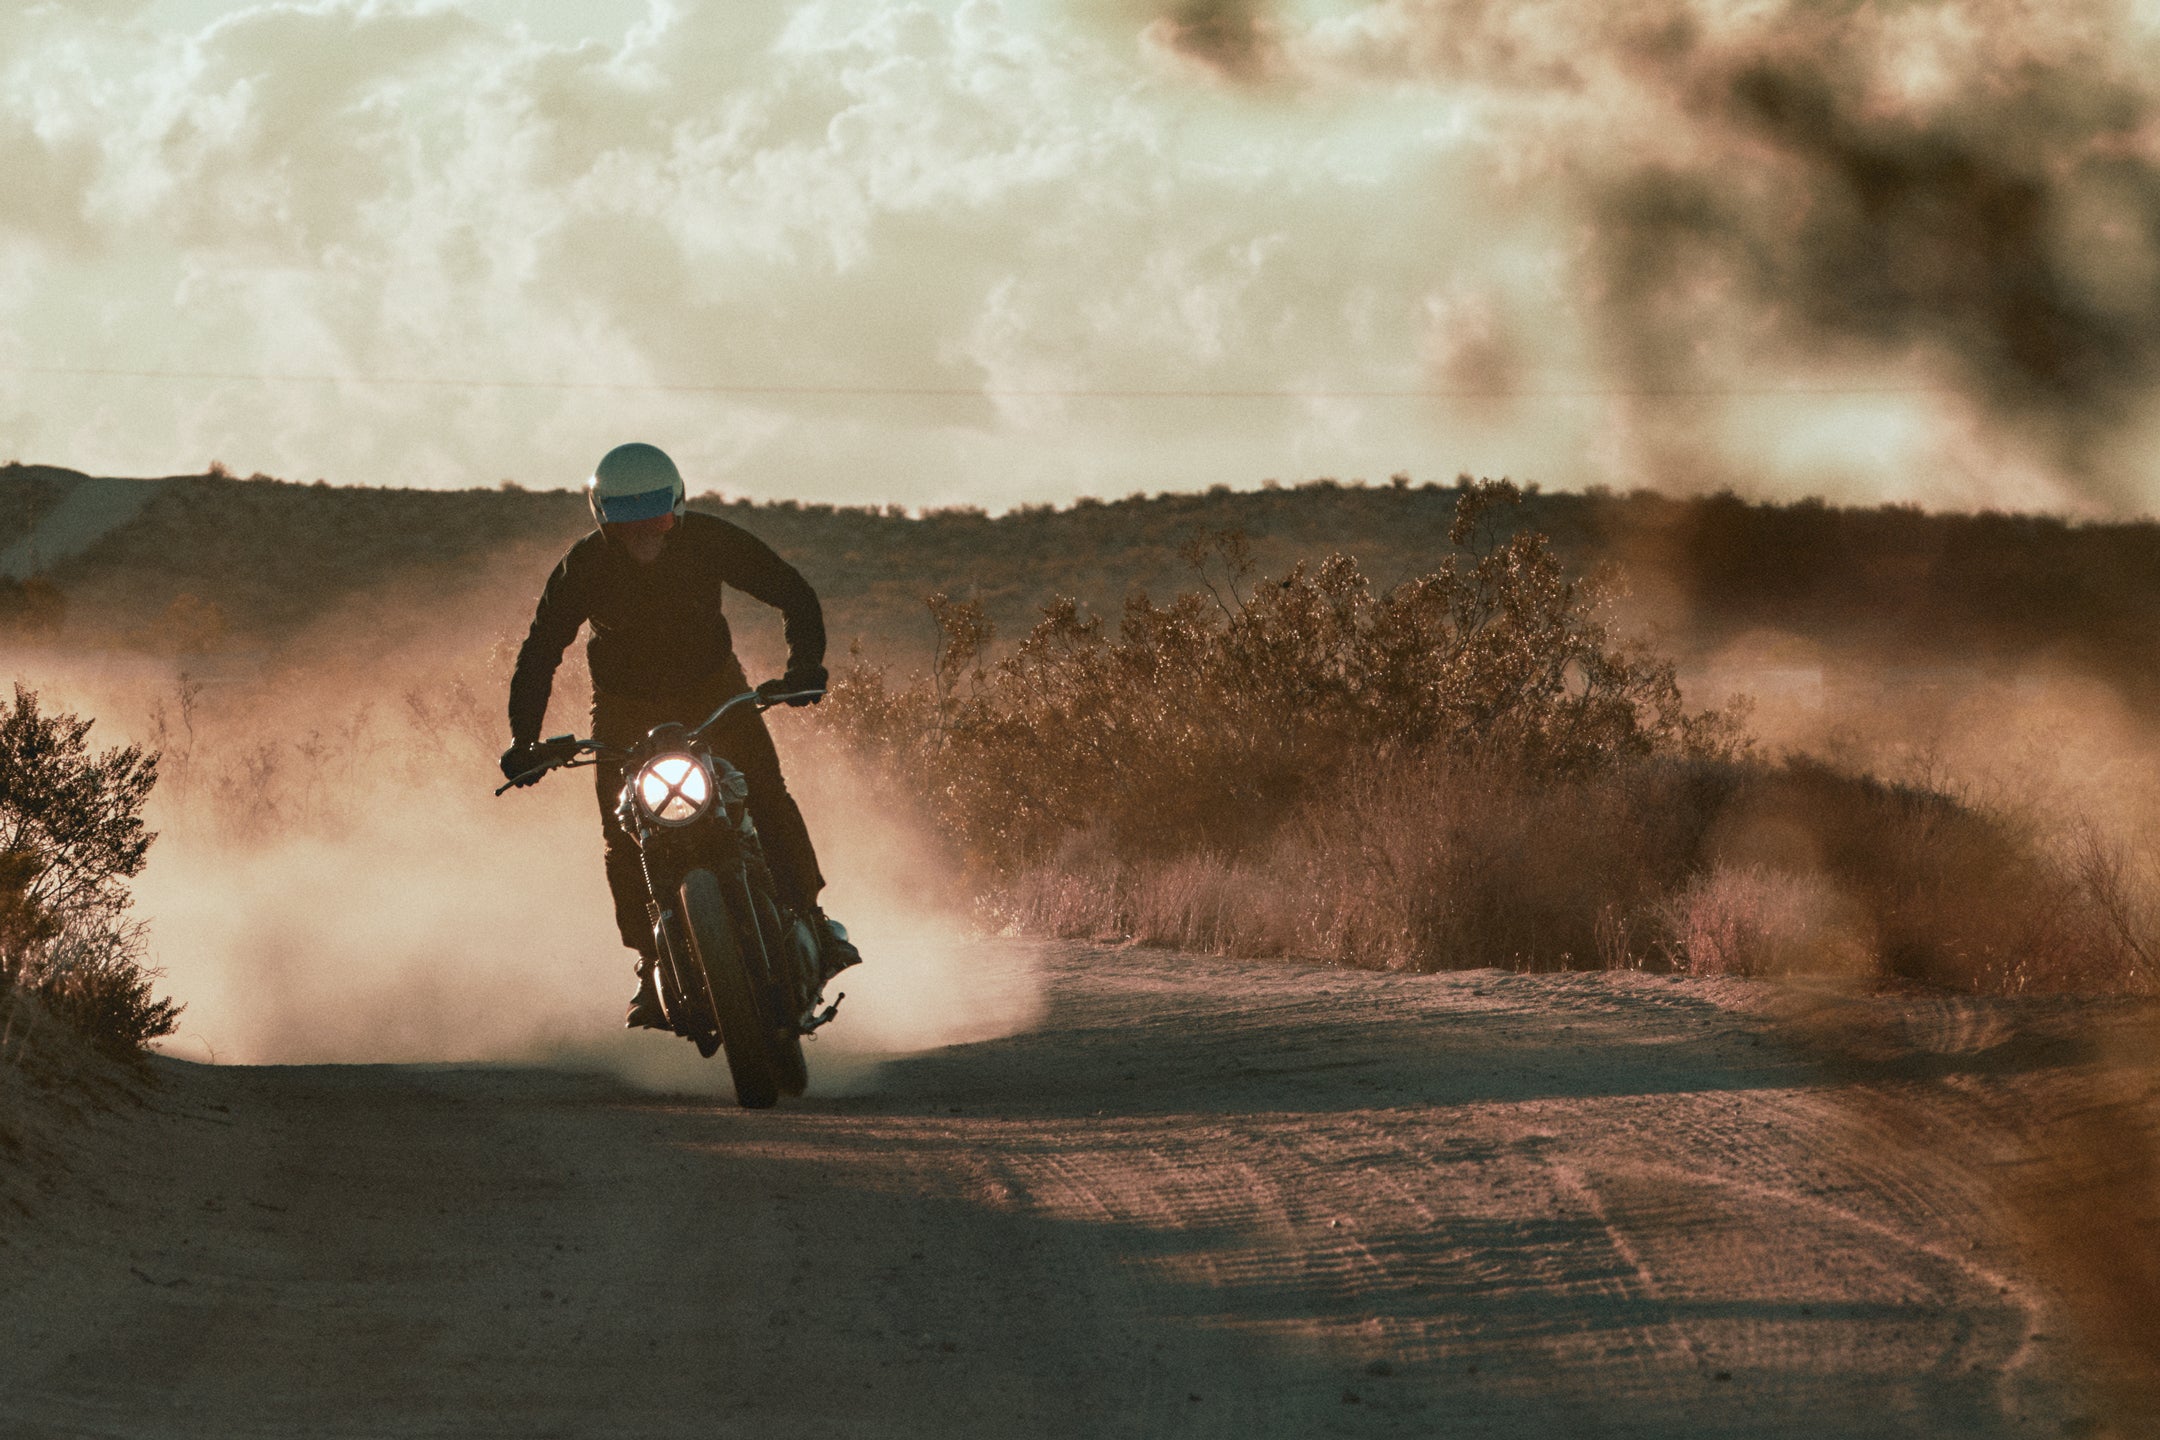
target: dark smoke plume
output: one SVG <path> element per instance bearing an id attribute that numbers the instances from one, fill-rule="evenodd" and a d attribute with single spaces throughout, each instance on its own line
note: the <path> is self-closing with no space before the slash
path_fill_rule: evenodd
<path id="1" fill-rule="evenodd" d="M 1834 54 L 1743 56 L 1690 78 L 1686 107 L 1718 133 L 1699 168 L 1651 164 L 1596 187 L 1601 251 L 1618 351 L 1648 386 L 1687 384 L 1689 335 L 1674 332 L 1675 298 L 1707 272 L 1739 282 L 1783 339 L 1811 358 L 1868 350 L 1890 359 L 1914 352 L 1947 365 L 1949 382 L 2083 483 L 2111 489 L 2106 445 L 2134 420 L 2160 378 L 2160 167 L 2137 144 L 2154 111 L 2148 97 L 2124 85 L 2047 69 L 1994 78 L 1950 109 L 1921 115 L 1874 106 Z"/>
<path id="2" fill-rule="evenodd" d="M 1569 179 L 1565 191 L 1531 198 L 1580 207 L 1595 234 L 1583 288 L 1620 385 L 1650 395 L 1644 414 L 1688 424 L 1710 411 L 1703 401 L 1657 393 L 1718 390 L 1743 356 L 1752 383 L 1885 367 L 1961 397 L 2013 448 L 2043 461 L 2097 502 L 2145 502 L 2136 482 L 2157 478 L 2123 443 L 2156 420 L 2160 358 L 2160 50 L 2118 0 L 1942 0 L 1894 6 L 1813 0 L 1764 7 L 1719 1 L 1383 0 L 1298 29 L 1254 0 L 1199 0 L 1162 11 L 1149 32 L 1229 79 L 1292 87 L 1423 81 L 1489 99 L 1497 146 L 1564 157 L 1536 172 Z"/>
<path id="3" fill-rule="evenodd" d="M 1169 7 L 1148 28 L 1149 38 L 1166 49 L 1236 83 L 1250 85 L 1265 82 L 1275 76 L 1280 56 L 1277 31 L 1266 0 L 1184 0 Z"/>

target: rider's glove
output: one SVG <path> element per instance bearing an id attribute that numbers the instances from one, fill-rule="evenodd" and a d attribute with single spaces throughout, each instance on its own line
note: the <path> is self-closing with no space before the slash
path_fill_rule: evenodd
<path id="1" fill-rule="evenodd" d="M 818 703 L 823 697 L 822 693 L 827 687 L 830 675 L 822 664 L 789 669 L 780 679 L 768 681 L 758 687 L 760 694 L 769 698 L 779 695 L 794 695 L 786 703 L 792 706 L 804 706 Z M 803 695 L 794 693 L 807 691 L 820 693 Z"/>
<path id="2" fill-rule="evenodd" d="M 538 776 L 520 781 L 520 777 L 537 768 L 540 762 L 533 742 L 517 741 L 504 751 L 500 760 L 500 767 L 505 779 L 514 783 L 537 784 Z"/>

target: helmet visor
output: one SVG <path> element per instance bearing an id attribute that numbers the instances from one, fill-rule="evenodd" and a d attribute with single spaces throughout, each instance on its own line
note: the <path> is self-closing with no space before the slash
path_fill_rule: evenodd
<path id="1" fill-rule="evenodd" d="M 672 513 L 675 507 L 675 490 L 670 487 L 624 496 L 596 496 L 602 522 L 607 524 L 628 523 L 653 519 Z"/>

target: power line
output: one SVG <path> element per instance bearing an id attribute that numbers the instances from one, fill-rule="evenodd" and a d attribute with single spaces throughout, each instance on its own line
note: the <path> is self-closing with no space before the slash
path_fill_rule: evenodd
<path id="1" fill-rule="evenodd" d="M 355 385 L 403 388 L 519 391 L 707 394 L 721 396 L 768 397 L 1174 400 L 1452 400 L 1700 398 L 1830 398 L 1943 393 L 1937 386 L 1592 387 L 1523 390 L 1415 389 L 1304 390 L 1300 389 L 1004 387 L 631 382 L 559 380 L 498 380 L 455 377 L 243 373 L 239 372 L 40 366 L 0 364 L 0 373 L 47 377 L 286 385 Z"/>

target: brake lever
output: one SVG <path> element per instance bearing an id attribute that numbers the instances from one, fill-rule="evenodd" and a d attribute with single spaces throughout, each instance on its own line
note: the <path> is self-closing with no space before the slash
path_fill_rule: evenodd
<path id="1" fill-rule="evenodd" d="M 557 759 L 551 757 L 535 768 L 508 780 L 493 792 L 497 798 L 512 788 L 537 784 L 550 770 L 558 768 L 575 768 L 590 762 L 582 758 L 593 749 L 593 741 L 578 742 L 572 736 L 564 735 L 542 742 L 540 748 L 546 750 L 552 748 L 563 758 Z"/>
<path id="2" fill-rule="evenodd" d="M 514 777 L 495 789 L 493 793 L 497 798 L 506 793 L 509 789 L 538 783 L 553 766 L 543 766 Z"/>

